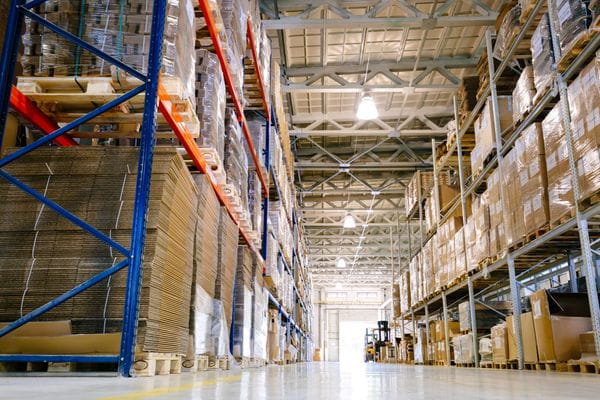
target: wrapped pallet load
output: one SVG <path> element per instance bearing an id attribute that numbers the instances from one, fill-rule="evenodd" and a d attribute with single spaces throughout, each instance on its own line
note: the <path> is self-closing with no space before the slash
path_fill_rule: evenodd
<path id="1" fill-rule="evenodd" d="M 569 108 L 571 112 L 571 127 L 573 138 L 575 163 L 577 167 L 578 180 L 580 191 L 578 201 L 588 199 L 595 195 L 600 188 L 600 156 L 598 150 L 599 142 L 597 138 L 598 122 L 595 117 L 600 103 L 600 69 L 595 58 L 569 86 Z M 548 114 L 542 123 L 542 127 L 548 184 L 549 219 L 551 223 L 562 222 L 574 215 L 574 197 L 565 132 L 562 123 L 560 104 L 559 102 Z"/>
<path id="2" fill-rule="evenodd" d="M 555 71 L 555 65 L 556 57 L 554 53 L 551 39 L 549 15 L 546 12 L 542 17 L 532 37 L 531 42 L 532 65 L 533 71 L 534 83 L 536 94 L 534 101 L 537 101 L 539 97 L 546 93 L 552 86 L 554 78 L 553 72 Z"/>
<path id="3" fill-rule="evenodd" d="M 554 26 L 560 42 L 561 55 L 565 55 L 578 44 L 579 41 L 586 35 L 591 22 L 591 13 L 587 5 L 590 1 L 574 0 L 553 0 L 557 11 L 555 17 Z"/>
<path id="4" fill-rule="evenodd" d="M 522 197 L 524 233 L 527 234 L 533 233 L 544 228 L 549 222 L 548 184 L 546 168 L 546 160 L 544 150 L 544 142 L 541 124 L 535 122 L 522 132 L 521 137 L 518 142 L 522 149 L 518 161 L 520 192 Z"/>
<path id="5" fill-rule="evenodd" d="M 225 84 L 222 71 L 217 56 L 205 49 L 196 49 L 196 111 L 199 117 L 201 134 L 196 140 L 199 147 L 213 149 L 216 153 L 222 162 L 224 158 L 225 139 L 225 130 L 224 119 L 226 102 L 225 93 Z"/>
<path id="6" fill-rule="evenodd" d="M 506 58 L 508 51 L 518 35 L 521 29 L 521 26 L 519 20 L 521 12 L 521 4 L 517 4 L 504 13 L 496 38 L 496 40 L 493 52 L 495 58 L 500 59 Z"/>
<path id="7" fill-rule="evenodd" d="M 533 67 L 531 66 L 526 66 L 523 70 L 516 84 L 512 94 L 512 100 L 513 122 L 519 122 L 527 115 L 534 105 L 534 98 L 536 93 L 534 80 Z"/>

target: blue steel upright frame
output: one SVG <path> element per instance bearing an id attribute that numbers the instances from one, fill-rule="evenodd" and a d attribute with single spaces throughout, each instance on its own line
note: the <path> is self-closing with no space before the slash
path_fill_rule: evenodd
<path id="1" fill-rule="evenodd" d="M 154 0 L 150 48 L 148 58 L 148 72 L 144 74 L 125 64 L 33 12 L 34 8 L 42 4 L 47 0 L 11 0 L 0 68 L 0 146 L 2 141 L 8 111 L 11 88 L 13 83 L 24 18 L 29 18 L 79 46 L 140 80 L 140 86 L 13 153 L 0 159 L 0 177 L 21 189 L 79 227 L 120 252 L 125 258 L 121 261 L 1 329 L 0 337 L 11 332 L 124 268 L 128 267 L 126 294 L 123 319 L 120 354 L 104 356 L 68 355 L 0 355 L 0 361 L 18 361 L 95 362 L 118 363 L 120 375 L 129 376 L 133 364 L 139 311 L 140 291 L 146 230 L 146 220 L 148 207 L 156 126 L 157 102 L 166 10 L 166 0 Z M 131 237 L 131 248 L 127 249 L 78 217 L 1 169 L 1 168 L 58 137 L 145 91 L 145 97 L 137 175 L 133 222 Z"/>

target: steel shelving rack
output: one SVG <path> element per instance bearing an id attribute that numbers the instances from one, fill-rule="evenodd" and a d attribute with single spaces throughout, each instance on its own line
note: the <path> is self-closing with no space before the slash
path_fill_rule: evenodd
<path id="1" fill-rule="evenodd" d="M 186 127 L 180 123 L 181 119 L 160 83 L 161 56 L 166 10 L 166 0 L 154 0 L 152 19 L 150 48 L 148 58 L 148 72 L 143 74 L 33 12 L 34 8 L 42 4 L 47 0 L 10 0 L 10 5 L 6 32 L 0 65 L 0 144 L 4 131 L 9 107 L 23 116 L 46 135 L 32 143 L 0 159 L 0 177 L 15 185 L 74 224 L 121 253 L 124 258 L 121 262 L 105 270 L 1 329 L 0 338 L 121 270 L 128 267 L 126 294 L 122 328 L 122 337 L 119 354 L 98 356 L 90 355 L 16 355 L 0 354 L 0 361 L 117 363 L 119 373 L 123 376 L 129 376 L 133 362 L 137 328 L 147 213 L 149 198 L 157 112 L 161 112 L 198 170 L 207 175 L 221 205 L 225 206 L 233 221 L 239 226 L 239 220 L 233 208 Z M 143 112 L 131 241 L 131 248 L 126 248 L 67 210 L 4 171 L 2 167 L 32 151 L 51 142 L 61 146 L 78 145 L 66 133 L 142 93 L 146 93 Z M 48 117 L 13 86 L 24 18 L 29 18 L 71 42 L 140 80 L 141 85 L 125 93 L 118 98 L 61 127 Z M 215 50 L 220 62 L 230 97 L 234 104 L 263 192 L 264 229 L 263 241 L 266 237 L 269 189 L 256 150 L 253 145 L 240 100 L 234 90 L 231 73 L 218 36 L 209 1 L 199 0 L 199 5 L 205 17 Z M 267 121 L 267 140 L 264 152 L 265 166 L 269 159 L 269 131 L 271 116 L 261 74 L 252 30 L 248 28 L 248 40 L 253 57 Z M 266 243 L 258 250 L 244 229 L 240 227 L 240 235 L 256 255 L 264 269 L 266 253 Z M 298 328 L 288 315 L 288 323 Z M 272 298 L 272 302 L 278 305 L 276 299 Z"/>
<path id="2" fill-rule="evenodd" d="M 465 280 L 429 297 L 420 303 L 412 306 L 400 316 L 401 332 L 405 332 L 406 320 L 412 321 L 412 332 L 416 331 L 416 315 L 422 315 L 428 323 L 432 310 L 441 314 L 445 332 L 445 346 L 448 360 L 450 360 L 450 347 L 448 331 L 448 309 L 466 298 L 469 303 L 471 330 L 476 333 L 475 303 L 489 307 L 482 298 L 508 294 L 512 303 L 512 315 L 521 315 L 521 289 L 537 282 L 565 272 L 570 274 L 571 290 L 577 291 L 575 260 L 579 258 L 581 271 L 585 278 L 597 355 L 600 359 L 600 309 L 598 299 L 600 254 L 598 250 L 600 239 L 590 240 L 590 225 L 594 226 L 594 234 L 598 234 L 597 224 L 600 213 L 600 203 L 583 210 L 579 201 L 575 201 L 575 217 L 545 233 L 541 236 L 507 253 L 483 269 L 468 275 Z M 434 177 L 433 181 L 434 197 L 438 199 L 437 184 L 439 171 L 450 167 L 452 155 L 456 152 L 459 178 L 460 194 L 442 214 L 436 201 L 437 223 L 429 234 L 425 235 L 423 228 L 423 199 L 419 199 L 418 215 L 420 231 L 419 246 L 416 252 L 409 251 L 410 260 L 433 235 L 437 229 L 458 207 L 462 207 L 463 225 L 466 224 L 466 197 L 476 192 L 484 182 L 488 173 L 499 164 L 524 130 L 550 108 L 554 99 L 560 99 L 561 122 L 565 130 L 571 179 L 575 199 L 579 199 L 579 187 L 568 103 L 567 82 L 575 77 L 584 64 L 600 47 L 600 34 L 594 37 L 563 73 L 555 73 L 553 88 L 541 98 L 523 121 L 517 125 L 504 143 L 501 138 L 496 84 L 523 39 L 531 28 L 543 5 L 547 2 L 549 12 L 556 13 L 556 7 L 552 0 L 538 0 L 504 59 L 494 68 L 492 41 L 492 31 L 488 28 L 485 38 L 490 83 L 461 127 L 456 97 L 454 101 L 457 139 L 440 159 L 436 161 L 436 143 L 432 139 Z M 491 98 L 492 117 L 496 134 L 495 154 L 477 177 L 464 177 L 464 161 L 461 141 L 489 97 Z M 519 368 L 524 369 L 523 346 L 520 318 L 513 318 Z M 555 55 L 560 49 L 553 18 L 551 18 L 551 41 Z M 475 364 L 479 367 L 477 335 L 473 335 L 473 350 Z M 562 248 L 566 244 L 572 248 L 563 253 L 556 250 L 559 244 Z M 415 219 L 416 210 L 407 219 L 407 227 L 410 235 L 410 218 Z M 484 281 L 479 287 L 475 293 L 475 284 Z M 450 296 L 454 302 L 448 305 Z M 509 288 L 502 292 L 502 287 Z"/>

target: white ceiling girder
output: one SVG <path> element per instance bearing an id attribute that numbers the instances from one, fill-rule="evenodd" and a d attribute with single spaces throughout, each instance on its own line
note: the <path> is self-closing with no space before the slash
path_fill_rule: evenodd
<path id="1" fill-rule="evenodd" d="M 304 76 L 311 77 L 315 75 L 326 76 L 332 74 L 338 75 L 351 74 L 378 73 L 407 71 L 420 70 L 428 68 L 441 68 L 445 69 L 460 68 L 471 68 L 476 67 L 479 61 L 477 57 L 459 57 L 442 57 L 435 59 L 426 59 L 428 58 L 415 59 L 405 58 L 395 62 L 384 61 L 380 62 L 370 62 L 367 72 L 364 65 L 358 64 L 348 64 L 320 66 L 294 67 L 289 67 L 284 70 L 287 77 L 299 77 Z"/>
<path id="2" fill-rule="evenodd" d="M 352 164 L 352 170 L 374 170 L 409 171 L 414 171 L 417 169 L 432 169 L 432 164 L 428 162 L 412 162 L 408 161 L 400 162 L 385 162 L 368 162 Z M 323 162 L 301 161 L 297 161 L 295 164 L 295 170 L 338 170 L 345 167 L 339 163 L 333 162 Z"/>
<path id="3" fill-rule="evenodd" d="M 423 93 L 454 92 L 458 90 L 458 84 L 423 84 L 413 85 L 391 84 L 385 85 L 381 84 L 375 85 L 368 85 L 348 83 L 343 85 L 309 85 L 302 83 L 289 83 L 281 86 L 284 93 L 292 93 L 296 92 L 307 93 L 362 93 L 367 90 L 373 93 L 402 93 L 406 94 Z"/>
<path id="4" fill-rule="evenodd" d="M 421 116 L 430 117 L 452 116 L 453 112 L 452 107 L 440 106 L 433 106 L 429 107 L 409 108 L 401 110 L 381 110 L 379 114 L 379 119 L 384 120 L 395 120 Z M 310 124 L 320 120 L 327 120 L 334 121 L 338 123 L 356 122 L 356 113 L 354 109 L 347 111 L 333 111 L 326 113 L 308 113 L 296 114 L 292 116 L 292 124 Z"/>

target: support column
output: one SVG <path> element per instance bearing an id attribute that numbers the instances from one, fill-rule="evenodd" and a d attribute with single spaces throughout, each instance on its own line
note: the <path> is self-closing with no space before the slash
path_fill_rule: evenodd
<path id="1" fill-rule="evenodd" d="M 166 9 L 166 0 L 154 0 L 150 48 L 148 58 L 148 72 L 146 80 L 146 88 L 138 167 L 131 239 L 131 252 L 128 270 L 120 353 L 119 373 L 123 376 L 129 376 L 133 364 L 139 313 L 139 308 L 147 217 L 152 169 L 153 151 L 155 143 L 155 138 L 157 114 L 157 98 L 161 65 L 162 44 L 163 40 Z"/>
<path id="2" fill-rule="evenodd" d="M 449 336 L 448 317 L 448 313 L 446 293 L 442 291 L 441 297 L 442 295 L 442 303 L 444 332 L 445 350 L 446 354 L 447 366 L 450 366 L 451 361 L 450 356 L 450 345 Z"/>
<path id="3" fill-rule="evenodd" d="M 474 293 L 472 279 L 470 275 L 467 281 L 468 285 L 469 307 L 470 320 L 472 335 L 472 341 L 474 362 L 476 367 L 479 367 L 479 360 L 477 331 L 476 311 Z"/>
<path id="4" fill-rule="evenodd" d="M 569 279 L 570 289 L 572 293 L 577 293 L 578 289 L 577 276 L 573 258 L 571 251 L 567 251 L 567 260 L 569 272 Z"/>
<path id="5" fill-rule="evenodd" d="M 425 304 L 424 308 L 425 314 L 425 321 L 426 331 L 425 329 L 426 337 L 426 345 L 427 353 L 424 357 L 424 361 L 427 360 L 428 362 L 429 358 L 429 346 L 431 342 L 430 337 L 429 319 L 429 315 L 428 304 Z"/>
<path id="6" fill-rule="evenodd" d="M 516 279 L 515 265 L 513 256 L 509 253 L 507 256 L 507 263 L 509 274 L 509 282 L 513 311 L 513 327 L 517 350 L 517 354 L 519 369 L 524 369 L 524 356 L 521 323 L 521 298 L 518 283 Z"/>
<path id="7" fill-rule="evenodd" d="M 10 3 L 8 16 L 5 29 L 7 34 L 4 37 L 2 52 L 2 57 L 0 61 L 0 152 L 2 147 L 4 132 L 7 120 L 10 100 L 11 90 L 15 75 L 15 71 L 20 43 L 21 43 L 21 33 L 23 29 L 23 21 L 24 17 L 17 7 L 25 3 L 25 0 L 11 0 Z"/>

